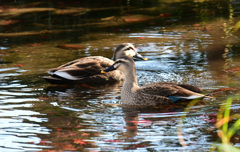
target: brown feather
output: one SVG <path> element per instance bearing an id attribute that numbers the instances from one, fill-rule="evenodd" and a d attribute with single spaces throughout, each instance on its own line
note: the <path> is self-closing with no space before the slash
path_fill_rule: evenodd
<path id="1" fill-rule="evenodd" d="M 114 63 L 112 60 L 99 56 L 92 56 L 90 57 L 86 57 L 69 62 L 56 68 L 50 69 L 48 72 L 53 73 L 57 71 L 66 73 L 79 79 L 79 80 L 76 81 L 72 80 L 68 80 L 62 77 L 57 75 L 52 74 L 54 75 L 47 77 L 42 77 L 49 82 L 54 84 L 59 83 L 59 84 L 66 83 L 79 83 L 96 84 L 100 84 L 111 83 L 123 80 L 124 76 L 120 71 L 116 70 L 105 74 L 101 74 L 100 71 L 104 69 Z"/>

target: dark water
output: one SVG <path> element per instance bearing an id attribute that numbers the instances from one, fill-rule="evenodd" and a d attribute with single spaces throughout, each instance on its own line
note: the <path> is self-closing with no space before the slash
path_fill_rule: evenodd
<path id="1" fill-rule="evenodd" d="M 156 1 L 108 1 L 104 2 L 74 1 L 58 1 L 54 2 L 36 1 L 29 3 L 18 1 L 1 2 L 0 13 L 0 57 L 0 151 L 126 151 L 209 151 L 212 145 L 220 142 L 216 134 L 217 130 L 214 125 L 219 106 L 229 97 L 239 94 L 240 65 L 239 47 L 239 34 L 230 30 L 238 20 L 238 5 L 227 1 L 193 2 L 177 2 L 172 3 Z M 39 77 L 46 74 L 46 70 L 80 57 L 98 55 L 111 58 L 113 49 L 123 42 L 129 42 L 134 44 L 143 56 L 148 58 L 148 61 L 136 61 L 138 81 L 140 85 L 158 81 L 165 81 L 190 84 L 198 86 L 204 89 L 204 93 L 212 95 L 215 99 L 204 99 L 191 108 L 189 112 L 184 111 L 186 106 L 165 106 L 157 110 L 134 110 L 127 107 L 122 107 L 120 97 L 121 83 L 103 86 L 52 86 Z M 234 100 L 231 108 L 234 113 L 238 113 L 240 108 L 239 100 Z M 60 48 L 61 44 L 74 44 L 76 48 Z M 233 143 L 234 147 L 240 147 L 238 138 L 234 138 Z M 180 118 L 187 115 L 181 125 Z M 183 148 L 182 138 L 186 144 Z"/>

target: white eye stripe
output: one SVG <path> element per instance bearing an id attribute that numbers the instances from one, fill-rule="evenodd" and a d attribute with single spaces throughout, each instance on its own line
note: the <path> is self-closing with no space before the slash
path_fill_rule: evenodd
<path id="1" fill-rule="evenodd" d="M 122 49 L 123 51 L 132 49 L 132 47 L 126 46 L 123 48 Z"/>
<path id="2" fill-rule="evenodd" d="M 115 63 L 119 64 L 120 63 L 125 63 L 129 61 L 125 59 L 118 59 Z"/>
<path id="3" fill-rule="evenodd" d="M 127 43 L 124 45 L 126 46 L 121 49 L 122 50 L 124 51 L 129 49 L 130 50 L 135 50 L 135 48 L 131 43 Z"/>
<path id="4" fill-rule="evenodd" d="M 122 58 L 121 58 L 117 60 L 116 61 L 113 65 L 114 68 L 117 69 L 121 66 L 123 65 L 127 65 L 127 67 L 130 63 L 130 60 Z"/>
<path id="5" fill-rule="evenodd" d="M 132 49 L 136 48 L 130 43 L 127 43 L 128 47 L 131 47 Z"/>
<path id="6" fill-rule="evenodd" d="M 116 70 L 119 66 L 119 63 L 115 64 L 113 66 Z"/>

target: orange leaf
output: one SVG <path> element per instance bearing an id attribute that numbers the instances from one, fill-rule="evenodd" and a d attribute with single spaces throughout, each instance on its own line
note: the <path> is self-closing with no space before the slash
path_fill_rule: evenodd
<path id="1" fill-rule="evenodd" d="M 143 37 L 138 37 L 138 40 L 143 39 L 145 38 Z"/>
<path id="2" fill-rule="evenodd" d="M 42 100 L 46 100 L 50 98 L 45 97 L 40 97 L 37 99 Z"/>
<path id="3" fill-rule="evenodd" d="M 89 136 L 91 134 L 87 133 L 83 133 L 80 135 L 85 136 Z"/>
<path id="4" fill-rule="evenodd" d="M 95 87 L 90 86 L 86 84 L 82 84 L 82 87 L 85 87 L 95 89 Z"/>
<path id="5" fill-rule="evenodd" d="M 77 125 L 76 128 L 78 128 L 83 127 L 81 125 Z"/>
<path id="6" fill-rule="evenodd" d="M 84 49 L 85 47 L 81 45 L 75 44 L 59 44 L 57 47 L 65 49 Z"/>
<path id="7" fill-rule="evenodd" d="M 16 67 L 22 67 L 24 65 L 20 64 L 17 64 Z"/>
<path id="8" fill-rule="evenodd" d="M 33 43 L 31 44 L 26 45 L 32 47 L 37 47 L 43 45 L 40 43 Z"/>
<path id="9" fill-rule="evenodd" d="M 164 13 L 160 14 L 160 17 L 167 17 L 172 16 L 168 13 Z"/>
<path id="10" fill-rule="evenodd" d="M 123 142 L 120 140 L 105 140 L 105 142 Z"/>
<path id="11" fill-rule="evenodd" d="M 147 21 L 149 19 L 147 17 L 141 16 L 131 16 L 127 17 L 123 20 L 128 23 L 139 22 Z"/>
<path id="12" fill-rule="evenodd" d="M 200 24 L 196 24 L 198 23 L 192 25 L 195 27 L 200 27 L 202 25 Z"/>
<path id="13" fill-rule="evenodd" d="M 61 131 L 63 129 L 61 128 L 57 128 L 57 131 Z"/>
<path id="14" fill-rule="evenodd" d="M 14 24 L 20 21 L 16 20 L 2 20 L 1 22 L 0 20 L 0 25 L 6 26 L 7 25 Z"/>
<path id="15" fill-rule="evenodd" d="M 73 139 L 75 144 L 86 145 L 87 144 L 84 140 L 78 139 Z"/>
<path id="16" fill-rule="evenodd" d="M 219 128 L 226 123 L 227 123 L 233 118 L 227 117 L 225 117 L 223 118 L 216 123 L 215 125 L 218 129 Z"/>
<path id="17" fill-rule="evenodd" d="M 237 67 L 237 68 L 228 69 L 227 71 L 232 72 L 240 71 L 240 68 Z"/>

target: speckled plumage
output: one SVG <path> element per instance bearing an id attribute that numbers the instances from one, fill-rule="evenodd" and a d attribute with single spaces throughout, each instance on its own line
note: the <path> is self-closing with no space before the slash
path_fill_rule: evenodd
<path id="1" fill-rule="evenodd" d="M 101 70 L 102 70 L 112 65 L 114 62 L 113 60 L 100 56 L 91 56 L 89 57 L 84 57 L 67 63 L 56 68 L 51 69 L 48 71 L 51 76 L 44 76 L 43 78 L 49 82 L 55 84 L 74 84 L 78 83 L 95 84 L 101 84 L 112 83 L 120 81 L 124 79 L 124 77 L 123 73 L 118 70 L 103 74 L 101 74 Z M 136 51 L 133 45 L 129 43 L 123 43 L 117 47 L 114 53 L 113 58 L 114 59 L 128 55 L 128 56 L 133 57 L 134 55 L 138 55 L 140 56 Z"/>
<path id="2" fill-rule="evenodd" d="M 138 85 L 136 75 L 136 67 L 134 62 L 131 58 L 127 57 L 122 57 L 115 61 L 113 65 L 103 71 L 109 72 L 109 69 L 117 69 L 123 72 L 125 76 L 124 83 L 121 92 L 121 97 L 123 104 L 132 105 L 153 106 L 157 106 L 165 104 L 172 104 L 175 102 L 172 100 L 190 100 L 204 97 L 204 95 L 199 93 L 202 91 L 200 88 L 193 86 L 185 84 L 179 84 L 168 82 L 157 82 L 145 85 L 146 86 L 140 87 Z M 114 68 L 111 67 L 116 67 Z"/>

